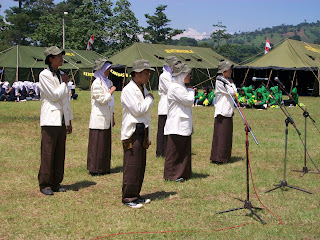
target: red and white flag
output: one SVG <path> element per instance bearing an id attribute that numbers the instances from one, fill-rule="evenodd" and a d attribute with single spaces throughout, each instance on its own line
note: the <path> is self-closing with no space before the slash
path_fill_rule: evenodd
<path id="1" fill-rule="evenodd" d="M 94 35 L 92 35 L 89 40 L 87 46 L 86 50 L 90 50 L 92 43 L 93 45 L 94 39 Z"/>
<path id="2" fill-rule="evenodd" d="M 265 54 L 267 54 L 271 48 L 270 43 L 268 38 L 267 37 L 265 48 Z"/>

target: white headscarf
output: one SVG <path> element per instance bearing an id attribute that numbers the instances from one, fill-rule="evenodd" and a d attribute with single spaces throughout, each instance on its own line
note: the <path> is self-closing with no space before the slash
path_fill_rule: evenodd
<path id="1" fill-rule="evenodd" d="M 185 86 L 184 80 L 188 74 L 189 73 L 182 73 L 178 75 L 173 77 L 173 82 L 175 82 L 181 85 Z"/>
<path id="2" fill-rule="evenodd" d="M 108 81 L 108 77 L 105 76 L 104 73 L 106 70 L 112 66 L 112 64 L 108 62 L 106 62 L 101 69 L 98 70 L 94 72 L 94 77 L 97 78 L 101 79 L 104 84 L 106 85 L 109 91 L 111 86 L 109 86 Z M 112 98 L 111 101 L 108 102 L 108 106 L 114 106 L 114 97 L 115 96 L 111 95 Z"/>

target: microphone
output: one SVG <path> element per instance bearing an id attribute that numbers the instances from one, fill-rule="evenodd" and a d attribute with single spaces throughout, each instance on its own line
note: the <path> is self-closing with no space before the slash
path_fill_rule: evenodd
<path id="1" fill-rule="evenodd" d="M 280 81 L 278 77 L 275 77 L 274 80 L 275 81 L 279 84 L 277 85 L 279 85 L 283 88 L 285 89 L 285 87 L 281 81 Z"/>
<path id="2" fill-rule="evenodd" d="M 252 81 L 256 82 L 254 81 L 266 81 L 269 79 L 267 78 L 263 78 L 254 77 L 253 76 Z"/>

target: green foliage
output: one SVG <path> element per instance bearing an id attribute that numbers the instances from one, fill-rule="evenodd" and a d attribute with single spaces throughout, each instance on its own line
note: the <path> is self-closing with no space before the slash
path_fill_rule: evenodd
<path id="1" fill-rule="evenodd" d="M 112 42 L 107 55 L 110 55 L 127 47 L 131 45 L 135 42 L 139 42 L 138 35 L 141 31 L 139 26 L 138 21 L 134 14 L 130 9 L 131 3 L 127 0 L 120 0 L 116 2 L 116 5 L 113 10 L 113 15 L 110 20 L 110 24 L 112 27 L 109 33 Z"/>
<path id="2" fill-rule="evenodd" d="M 211 34 L 211 38 L 215 44 L 216 44 L 218 48 L 222 40 L 226 40 L 232 37 L 231 36 L 231 35 L 227 33 L 226 32 L 226 26 L 222 25 L 222 22 L 218 22 L 218 24 L 213 24 L 213 27 L 217 27 L 218 29 Z"/>
<path id="3" fill-rule="evenodd" d="M 149 25 L 148 27 L 144 29 L 144 40 L 153 43 L 170 43 L 173 37 L 179 34 L 183 33 L 184 30 L 174 29 L 166 26 L 170 25 L 168 24 L 171 20 L 168 19 L 164 12 L 165 8 L 166 10 L 167 5 L 159 5 L 156 9 L 156 11 L 154 15 L 145 14 L 145 17 L 148 19 L 147 22 Z"/>
<path id="4" fill-rule="evenodd" d="M 247 45 L 229 44 L 224 44 L 226 45 L 222 45 L 216 48 L 214 48 L 215 51 L 223 56 L 224 56 L 234 62 L 239 63 L 245 60 L 260 53 L 261 53 L 261 49 L 260 49 L 256 47 Z M 255 59 L 250 59 L 250 61 L 253 61 Z"/>
<path id="5" fill-rule="evenodd" d="M 171 44 L 173 45 L 186 46 L 192 46 L 197 47 L 198 45 L 198 43 L 196 39 L 192 38 L 184 37 L 179 38 L 181 39 L 176 40 L 172 40 Z"/>
<path id="6" fill-rule="evenodd" d="M 69 35 L 66 35 L 66 48 L 72 48 L 82 50 L 86 50 L 87 42 L 92 34 L 95 38 L 93 46 L 92 44 L 92 49 L 100 53 L 106 52 L 110 41 L 108 32 L 109 32 L 111 27 L 110 22 L 110 18 L 112 15 L 112 9 L 111 11 L 112 3 L 110 0 L 84 0 L 82 5 L 79 6 L 71 16 L 72 20 L 72 27 L 67 26 L 66 31 Z"/>

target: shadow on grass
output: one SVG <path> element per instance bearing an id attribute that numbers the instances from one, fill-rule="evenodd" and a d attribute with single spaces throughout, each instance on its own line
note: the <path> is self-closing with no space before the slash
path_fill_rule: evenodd
<path id="1" fill-rule="evenodd" d="M 123 167 L 122 166 L 118 166 L 114 168 L 113 168 L 110 170 L 112 174 L 113 173 L 119 173 L 123 171 Z"/>
<path id="2" fill-rule="evenodd" d="M 210 175 L 208 174 L 196 173 L 194 172 L 193 171 L 191 179 L 193 179 L 206 178 Z"/>
<path id="3" fill-rule="evenodd" d="M 154 201 L 159 200 L 160 200 L 170 197 L 171 195 L 175 195 L 178 193 L 176 192 L 171 192 L 159 191 L 157 192 L 148 194 L 143 196 L 145 198 L 149 198 Z"/>
<path id="4" fill-rule="evenodd" d="M 63 185 L 64 188 L 66 188 L 66 190 L 73 191 L 77 191 L 83 188 L 86 188 L 91 186 L 96 185 L 96 182 L 90 181 L 80 181 L 82 182 L 78 182 L 70 185 Z"/>
<path id="5" fill-rule="evenodd" d="M 234 156 L 235 157 L 231 157 L 230 161 L 226 163 L 222 162 L 211 162 L 212 164 L 221 165 L 231 164 L 236 162 L 246 160 L 242 157 Z"/>

